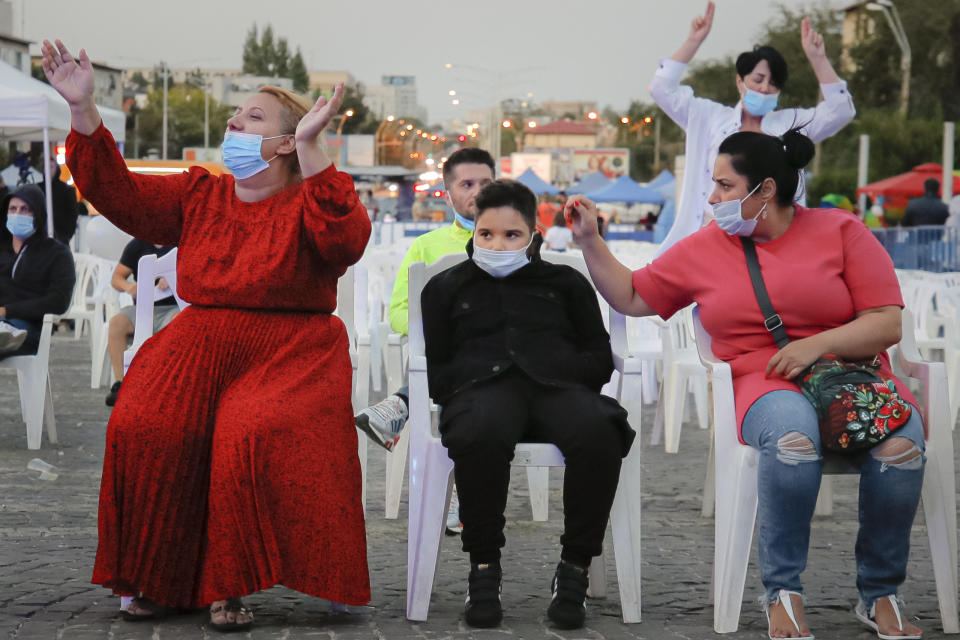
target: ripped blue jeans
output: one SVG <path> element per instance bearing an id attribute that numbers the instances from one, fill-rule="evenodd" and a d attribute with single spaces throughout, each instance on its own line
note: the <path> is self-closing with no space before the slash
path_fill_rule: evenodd
<path id="1" fill-rule="evenodd" d="M 742 423 L 742 439 L 760 452 L 758 471 L 758 546 L 760 570 L 768 601 L 774 601 L 780 589 L 802 592 L 800 576 L 806 566 L 811 523 L 821 480 L 821 450 L 817 416 L 812 406 L 801 393 L 779 390 L 762 395 L 749 409 Z M 895 594 L 905 578 L 909 549 L 910 532 L 920 497 L 925 463 L 922 419 L 915 409 L 908 422 L 892 436 L 869 451 L 843 457 L 860 475 L 859 500 L 859 530 L 856 543 L 857 589 L 868 608 L 880 597 Z"/>

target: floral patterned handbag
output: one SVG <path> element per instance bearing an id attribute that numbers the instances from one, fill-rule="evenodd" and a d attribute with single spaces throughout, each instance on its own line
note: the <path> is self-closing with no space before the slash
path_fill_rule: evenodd
<path id="1" fill-rule="evenodd" d="M 899 396 L 893 379 L 884 375 L 880 369 L 879 357 L 863 361 L 846 361 L 827 356 L 819 359 L 794 379 L 818 413 L 822 449 L 843 453 L 855 453 L 871 448 L 884 440 L 907 422 L 912 412 L 912 407 Z M 790 342 L 780 317 L 773 308 L 763 282 L 755 247 L 751 238 L 741 237 L 750 275 L 758 302 L 765 319 L 764 324 L 780 349 Z"/>

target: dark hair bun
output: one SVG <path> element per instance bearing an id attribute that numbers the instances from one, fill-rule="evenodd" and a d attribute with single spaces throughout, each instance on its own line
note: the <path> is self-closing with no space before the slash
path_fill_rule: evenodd
<path id="1" fill-rule="evenodd" d="M 815 148 L 814 143 L 797 129 L 792 129 L 784 134 L 781 138 L 783 142 L 783 146 L 787 162 L 790 166 L 798 170 L 806 167 L 815 154 Z"/>

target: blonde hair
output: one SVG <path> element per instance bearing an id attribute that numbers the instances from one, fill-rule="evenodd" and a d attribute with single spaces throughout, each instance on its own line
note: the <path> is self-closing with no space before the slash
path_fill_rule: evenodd
<path id="1" fill-rule="evenodd" d="M 295 134 L 297 126 L 302 118 L 313 107 L 313 103 L 305 97 L 283 88 L 274 86 L 263 86 L 257 92 L 272 95 L 280 104 L 281 135 L 291 135 Z M 297 153 L 288 154 L 291 171 L 297 175 L 301 174 Z M 321 136 L 319 143 L 323 147 L 323 141 Z"/>

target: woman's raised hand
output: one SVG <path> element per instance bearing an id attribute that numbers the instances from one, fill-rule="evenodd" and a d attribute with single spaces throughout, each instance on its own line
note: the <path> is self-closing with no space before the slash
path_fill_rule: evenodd
<path id="1" fill-rule="evenodd" d="M 329 101 L 322 95 L 308 113 L 303 116 L 297 127 L 295 136 L 298 143 L 305 142 L 313 142 L 330 121 L 337 113 L 343 101 L 344 95 L 344 83 L 340 82 L 336 86 L 332 97 Z"/>
<path id="2" fill-rule="evenodd" d="M 812 60 L 816 58 L 826 58 L 825 46 L 823 38 L 812 26 L 809 18 L 804 18 L 801 23 L 801 37 L 802 47 L 808 59 Z"/>
<path id="3" fill-rule="evenodd" d="M 581 195 L 573 195 L 568 198 L 564 207 L 564 213 L 574 237 L 579 241 L 599 234 L 598 223 L 599 212 L 594 202 Z"/>
<path id="4" fill-rule="evenodd" d="M 48 40 L 44 40 L 42 44 L 42 67 L 48 81 L 64 98 L 73 107 L 93 100 L 94 76 L 91 62 L 84 49 L 80 49 L 79 58 L 75 59 L 66 47 L 60 40 L 56 40 L 55 45 Z"/>
<path id="5" fill-rule="evenodd" d="M 711 30 L 715 9 L 715 5 L 713 1 L 708 2 L 706 11 L 703 16 L 697 16 L 692 22 L 688 39 L 694 41 L 698 44 L 703 42 Z"/>

